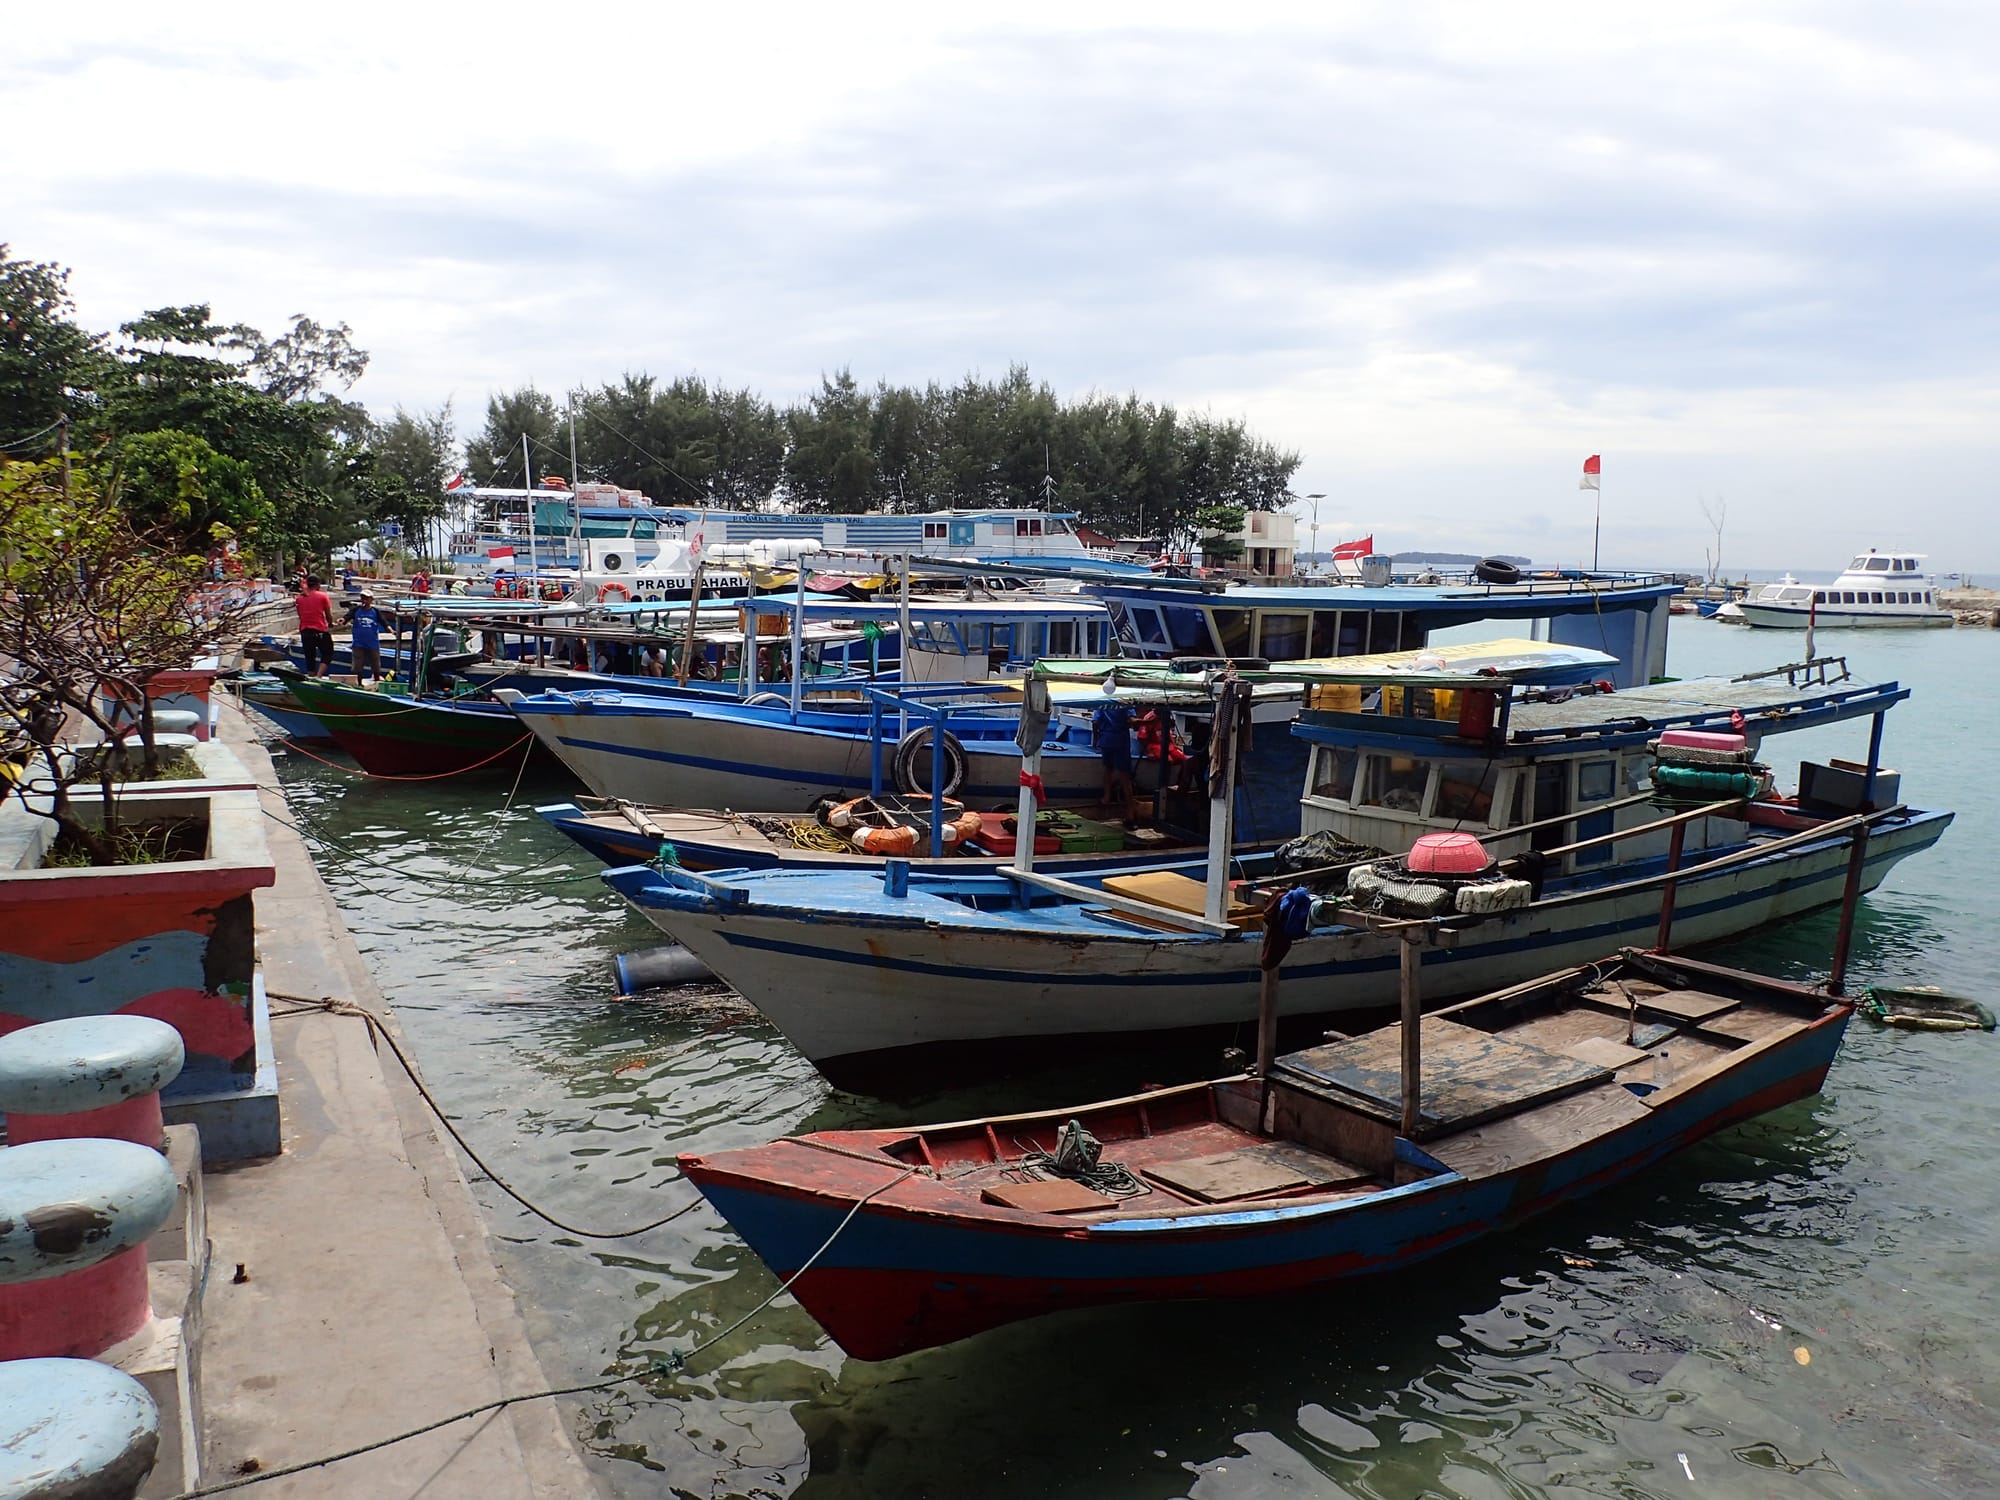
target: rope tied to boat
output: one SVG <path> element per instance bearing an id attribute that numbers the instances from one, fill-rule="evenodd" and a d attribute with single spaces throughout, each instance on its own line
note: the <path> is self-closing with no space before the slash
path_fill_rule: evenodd
<path id="1" fill-rule="evenodd" d="M 1074 1118 L 1058 1129 L 1055 1151 L 1051 1152 L 1037 1146 L 1022 1146 L 1023 1153 L 1017 1171 L 1022 1180 L 1066 1179 L 1080 1183 L 1108 1197 L 1123 1199 L 1144 1195 L 1153 1191 L 1121 1164 L 1102 1161 L 1102 1143 Z"/>

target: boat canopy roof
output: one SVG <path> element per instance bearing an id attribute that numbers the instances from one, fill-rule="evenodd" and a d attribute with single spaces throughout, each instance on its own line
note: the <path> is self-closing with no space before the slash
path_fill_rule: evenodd
<path id="1" fill-rule="evenodd" d="M 1743 715 L 1746 734 L 1771 734 L 1844 721 L 1881 712 L 1908 697 L 1910 690 L 1893 681 L 1873 684 L 1842 683 L 1809 687 L 1775 683 L 1767 678 L 1704 678 L 1656 684 L 1613 694 L 1576 697 L 1566 701 L 1516 702 L 1508 722 L 1508 742 L 1515 745 L 1561 741 L 1587 736 L 1595 740 L 1645 740 L 1665 729 L 1729 728 L 1736 714 Z"/>
<path id="2" fill-rule="evenodd" d="M 912 622 L 940 622 L 965 619 L 992 622 L 1025 621 L 1104 621 L 1107 616 L 1101 603 L 1085 598 L 1023 593 L 988 599 L 962 599 L 912 598 L 907 609 Z M 895 597 L 879 597 L 865 601 L 807 596 L 804 607 L 806 620 L 897 622 L 904 609 Z M 737 607 L 756 615 L 772 614 L 789 618 L 797 606 L 795 595 L 771 594 L 735 601 Z"/>
<path id="3" fill-rule="evenodd" d="M 1427 618 L 1432 626 L 1491 618 L 1545 618 L 1647 604 L 1683 591 L 1681 585 L 1663 574 L 1528 577 L 1518 584 L 1393 585 L 1381 587 L 1341 584 L 1303 585 L 1233 585 L 1219 590 L 1210 581 L 1158 578 L 1145 582 L 1087 581 L 1084 591 L 1108 602 L 1157 603 L 1167 599 L 1205 609 L 1243 608 L 1270 611 L 1351 610 L 1413 611 Z"/>

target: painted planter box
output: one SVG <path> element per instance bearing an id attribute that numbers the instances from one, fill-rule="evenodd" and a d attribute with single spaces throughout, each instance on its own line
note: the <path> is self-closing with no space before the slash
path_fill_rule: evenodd
<path id="1" fill-rule="evenodd" d="M 172 1024 L 183 1038 L 187 1066 L 162 1096 L 169 1121 L 191 1119 L 202 1127 L 205 1159 L 214 1162 L 278 1150 L 275 1080 L 256 965 L 254 891 L 274 884 L 276 871 L 263 830 L 263 812 L 246 770 L 227 747 L 212 743 L 195 747 L 206 779 L 148 784 L 121 797 L 122 815 L 129 820 L 197 818 L 207 822 L 205 859 L 107 868 L 37 868 L 53 825 L 10 804 L 0 834 L 0 1034 L 45 1021 L 90 1014 L 140 1014 Z M 212 1102 L 223 1114 L 212 1119 L 204 1110 Z M 268 1108 L 245 1109 L 268 1095 Z"/>
<path id="2" fill-rule="evenodd" d="M 162 672 L 148 683 L 146 696 L 151 700 L 155 711 L 186 711 L 196 716 L 192 732 L 199 741 L 208 742 L 212 737 L 214 720 L 213 685 L 221 666 L 218 658 L 209 657 L 199 666 Z M 105 706 L 121 719 L 135 716 L 132 711 L 118 716 L 116 704 L 107 698 Z"/>

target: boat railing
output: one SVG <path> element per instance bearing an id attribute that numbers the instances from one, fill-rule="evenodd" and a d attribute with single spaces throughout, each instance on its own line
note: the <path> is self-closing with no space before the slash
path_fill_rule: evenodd
<path id="1" fill-rule="evenodd" d="M 1852 675 L 1845 657 L 1829 655 L 1740 675 L 1731 680 L 1738 682 L 1750 682 L 1770 679 L 1783 676 L 1790 686 L 1828 686 L 1849 680 Z"/>

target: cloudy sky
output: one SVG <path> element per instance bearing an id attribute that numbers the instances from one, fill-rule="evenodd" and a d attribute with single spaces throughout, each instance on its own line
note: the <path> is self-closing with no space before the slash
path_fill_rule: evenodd
<path id="1" fill-rule="evenodd" d="M 489 389 L 532 381 L 552 391 L 638 369 L 700 375 L 788 402 L 835 369 L 916 384 L 1023 363 L 1065 395 L 1123 391 L 1233 418 L 1304 456 L 1295 489 L 1320 493 L 1321 540 L 1373 530 L 1381 547 L 1521 551 L 1550 562 L 1589 557 L 1591 499 L 1576 488 L 1582 458 L 1603 453 L 1606 563 L 1699 565 L 1709 539 L 1701 501 L 1727 504 L 1726 564 L 1827 568 L 1865 544 L 1928 550 L 1940 569 L 2000 570 L 2000 13 L 1982 4 L 1477 4 L 850 6 L 538 6 L 100 4 L 11 14 L 0 63 L 0 233 L 16 254 L 68 263 L 83 319 L 106 328 L 154 304 L 210 300 L 220 318 L 275 327 L 293 312 L 349 322 L 374 363 L 355 394 L 379 410 L 451 400 L 475 426 Z"/>

